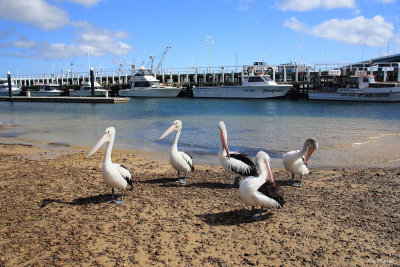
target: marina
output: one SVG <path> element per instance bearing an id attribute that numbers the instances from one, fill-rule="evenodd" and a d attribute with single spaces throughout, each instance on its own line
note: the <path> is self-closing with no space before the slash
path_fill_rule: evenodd
<path id="1" fill-rule="evenodd" d="M 199 97 L 207 97 L 246 98 L 245 94 L 235 94 L 234 91 L 242 87 L 244 93 L 250 79 L 264 79 L 264 82 L 276 85 L 280 89 L 270 96 L 273 97 L 308 98 L 310 91 L 313 99 L 321 92 L 336 91 L 341 88 L 357 87 L 359 84 L 349 79 L 362 71 L 374 77 L 374 82 L 391 82 L 396 88 L 400 83 L 399 67 L 400 55 L 396 54 L 389 57 L 372 59 L 367 61 L 351 64 L 317 64 L 313 66 L 302 64 L 293 64 L 269 65 L 263 62 L 255 62 L 251 65 L 237 66 L 201 67 L 166 69 L 154 69 L 137 68 L 133 65 L 131 70 L 121 70 L 117 73 L 104 73 L 100 71 L 93 71 L 96 95 L 103 96 L 106 90 L 113 94 L 128 97 L 172 97 L 176 96 Z M 17 77 L 12 78 L 13 83 L 22 89 L 22 93 L 29 91 L 35 92 L 39 91 L 40 86 L 47 84 L 58 84 L 64 91 L 68 90 L 72 96 L 90 96 L 90 87 L 90 73 L 68 73 L 66 74 L 46 74 Z M 376 99 L 368 97 L 363 100 L 372 101 L 385 101 L 385 98 Z M 279 90 L 287 86 L 289 90 Z M 261 97 L 254 94 L 252 98 Z M 269 97 L 268 94 L 262 97 Z M 342 100 L 338 98 L 334 100 Z"/>

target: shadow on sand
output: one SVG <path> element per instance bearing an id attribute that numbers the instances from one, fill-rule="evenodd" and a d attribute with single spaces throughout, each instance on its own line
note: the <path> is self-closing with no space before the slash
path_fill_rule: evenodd
<path id="1" fill-rule="evenodd" d="M 40 205 L 40 208 L 43 208 L 52 203 L 66 204 L 69 205 L 79 205 L 96 204 L 105 203 L 113 198 L 111 194 L 100 194 L 94 196 L 78 198 L 75 199 L 70 202 L 66 201 L 62 201 L 57 199 L 43 199 Z M 117 199 L 122 195 L 117 194 L 114 194 L 115 198 Z"/>
<path id="2" fill-rule="evenodd" d="M 248 215 L 252 212 L 248 209 L 241 210 L 235 210 L 226 212 L 212 213 L 196 215 L 199 218 L 205 221 L 208 225 L 215 226 L 221 226 L 238 225 L 246 223 L 252 223 L 256 222 L 253 217 Z M 269 219 L 274 213 L 268 212 L 264 212 L 261 216 L 260 222 Z"/>
<path id="3" fill-rule="evenodd" d="M 197 187 L 215 189 L 222 189 L 227 188 L 228 184 L 221 183 L 215 182 L 207 182 L 195 183 L 191 183 L 190 178 L 188 178 L 187 183 L 188 184 L 184 185 L 177 183 L 178 179 L 175 177 L 173 178 L 161 178 L 151 179 L 143 181 L 139 181 L 142 183 L 153 184 L 159 184 L 159 186 L 166 187 Z"/>

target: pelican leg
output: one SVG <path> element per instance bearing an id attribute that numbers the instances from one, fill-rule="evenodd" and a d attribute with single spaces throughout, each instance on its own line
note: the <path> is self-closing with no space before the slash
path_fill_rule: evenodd
<path id="1" fill-rule="evenodd" d="M 300 182 L 298 183 L 294 183 L 294 180 L 292 184 L 292 185 L 298 187 L 300 187 L 302 184 L 303 175 L 300 175 Z"/>
<path id="2" fill-rule="evenodd" d="M 179 179 L 177 182 L 181 184 L 186 185 L 187 172 L 186 171 L 185 178 L 183 179 Z"/>
<path id="3" fill-rule="evenodd" d="M 112 200 L 106 202 L 109 203 L 113 203 L 115 201 L 114 192 L 114 188 L 112 188 Z"/>
<path id="4" fill-rule="evenodd" d="M 239 182 L 240 176 L 236 176 L 235 178 L 234 176 L 234 183 L 232 184 L 227 185 L 226 188 L 238 188 L 239 186 Z"/>
<path id="5" fill-rule="evenodd" d="M 259 212 L 259 215 L 257 216 L 254 211 L 253 218 L 255 221 L 260 221 L 261 219 L 261 217 L 263 210 L 262 206 Z"/>
<path id="6" fill-rule="evenodd" d="M 123 188 L 122 193 L 121 200 L 120 201 L 116 200 L 114 202 L 118 204 L 124 204 L 123 195 L 124 197 L 124 190 Z"/>
<path id="7" fill-rule="evenodd" d="M 287 184 L 294 186 L 295 186 L 295 182 L 294 177 L 295 179 L 295 174 L 292 174 L 291 179 L 291 181 L 288 181 Z"/>
<path id="8" fill-rule="evenodd" d="M 247 217 L 254 217 L 255 213 L 255 208 L 253 205 L 252 208 L 250 212 L 245 214 L 244 216 Z"/>

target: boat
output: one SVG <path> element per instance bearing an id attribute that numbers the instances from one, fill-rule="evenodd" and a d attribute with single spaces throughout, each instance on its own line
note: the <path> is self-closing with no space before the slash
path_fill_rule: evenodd
<path id="1" fill-rule="evenodd" d="M 79 90 L 71 90 L 70 92 L 70 96 L 81 96 L 90 97 L 92 96 L 91 89 L 91 83 L 89 82 L 84 82 L 81 86 Z M 105 96 L 107 90 L 101 87 L 101 85 L 97 82 L 95 80 L 94 84 L 94 88 L 95 96 Z"/>
<path id="2" fill-rule="evenodd" d="M 285 96 L 288 91 L 293 87 L 289 84 L 278 84 L 274 81 L 267 75 L 259 74 L 250 74 L 243 76 L 241 85 L 227 86 L 197 87 L 193 87 L 193 96 L 197 98 L 251 98 L 255 99 L 270 98 L 277 98 Z"/>
<path id="3" fill-rule="evenodd" d="M 39 90 L 35 91 L 29 91 L 31 96 L 60 96 L 60 95 L 62 92 L 63 91 L 59 89 L 59 84 L 43 84 L 39 86 Z"/>
<path id="4" fill-rule="evenodd" d="M 312 91 L 308 93 L 309 99 L 314 100 L 328 100 L 351 101 L 400 101 L 400 83 L 392 82 L 376 82 L 373 75 L 368 75 L 365 74 L 361 75 L 356 75 L 351 77 L 355 82 L 350 82 L 353 86 L 349 85 L 345 88 L 339 88 L 336 90 L 332 89 L 328 91 Z"/>
<path id="5" fill-rule="evenodd" d="M 123 89 L 119 90 L 119 96 L 130 97 L 175 97 L 181 92 L 181 88 L 169 86 L 160 83 L 156 78 L 152 70 L 144 68 L 139 68 L 141 69 L 136 70 L 134 75 L 131 79 L 132 84 L 130 89 Z"/>
<path id="6" fill-rule="evenodd" d="M 4 79 L 0 79 L 0 96 L 9 96 L 9 91 L 8 80 L 3 78 Z M 21 90 L 15 83 L 14 81 L 11 82 L 12 88 L 12 95 L 15 96 L 19 94 Z"/>

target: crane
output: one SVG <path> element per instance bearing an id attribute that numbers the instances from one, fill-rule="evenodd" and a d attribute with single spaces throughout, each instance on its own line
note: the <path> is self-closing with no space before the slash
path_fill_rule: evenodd
<path id="1" fill-rule="evenodd" d="M 166 54 L 171 47 L 169 46 L 167 46 L 164 53 L 163 54 L 155 70 L 158 71 L 159 68 L 162 63 L 163 60 Z"/>

